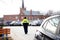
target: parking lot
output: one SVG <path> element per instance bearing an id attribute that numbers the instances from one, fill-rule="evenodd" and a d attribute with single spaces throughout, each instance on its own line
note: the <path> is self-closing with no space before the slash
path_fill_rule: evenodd
<path id="1" fill-rule="evenodd" d="M 10 28 L 11 35 L 10 33 L 9 37 L 10 35 L 13 39 L 14 40 L 34 40 L 35 33 L 37 28 L 39 28 L 39 26 L 29 26 L 28 29 L 28 34 L 24 34 L 24 31 L 23 26 L 7 26 L 3 28 Z"/>

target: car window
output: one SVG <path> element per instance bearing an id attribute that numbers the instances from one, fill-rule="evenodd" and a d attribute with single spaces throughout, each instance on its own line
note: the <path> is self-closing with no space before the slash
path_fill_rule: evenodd
<path id="1" fill-rule="evenodd" d="M 56 32 L 57 27 L 60 20 L 60 18 L 58 17 L 50 19 L 49 20 L 45 22 L 45 25 L 44 23 L 43 28 L 50 32 L 55 34 Z"/>

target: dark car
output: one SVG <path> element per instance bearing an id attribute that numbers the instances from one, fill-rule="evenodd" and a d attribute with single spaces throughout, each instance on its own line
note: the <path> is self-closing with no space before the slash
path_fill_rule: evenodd
<path id="1" fill-rule="evenodd" d="M 4 19 L 0 18 L 0 26 L 4 25 L 3 24 L 3 20 Z"/>
<path id="2" fill-rule="evenodd" d="M 2 20 L 1 22 L 0 20 L 0 26 L 4 25 L 3 24 Z"/>
<path id="3" fill-rule="evenodd" d="M 13 21 L 5 21 L 2 23 L 6 26 L 10 26 L 10 23 Z"/>

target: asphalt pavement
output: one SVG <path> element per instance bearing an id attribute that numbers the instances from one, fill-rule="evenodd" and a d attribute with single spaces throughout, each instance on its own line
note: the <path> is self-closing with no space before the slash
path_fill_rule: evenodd
<path id="1" fill-rule="evenodd" d="M 25 34 L 24 31 L 23 26 L 19 27 L 21 26 L 8 26 L 3 28 L 10 28 L 11 35 L 10 33 L 9 36 L 10 36 L 14 39 L 12 40 L 34 40 L 34 38 L 36 30 L 37 28 L 38 30 L 39 26 L 29 26 L 28 29 L 28 34 Z"/>

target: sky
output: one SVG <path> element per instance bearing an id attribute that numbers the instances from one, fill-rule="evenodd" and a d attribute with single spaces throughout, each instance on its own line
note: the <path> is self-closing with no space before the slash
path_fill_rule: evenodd
<path id="1" fill-rule="evenodd" d="M 49 10 L 56 11 L 60 11 L 60 0 L 24 0 L 24 5 L 27 10 L 31 10 L 32 9 L 34 11 L 39 11 L 43 13 L 45 13 Z M 20 13 L 20 9 L 22 4 L 22 0 L 0 0 L 0 17 L 3 17 L 3 15 L 8 15 L 19 14 Z"/>

